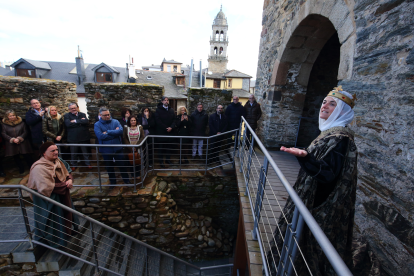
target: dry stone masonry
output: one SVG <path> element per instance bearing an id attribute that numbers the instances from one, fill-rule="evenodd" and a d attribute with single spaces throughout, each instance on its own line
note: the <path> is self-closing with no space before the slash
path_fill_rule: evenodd
<path id="1" fill-rule="evenodd" d="M 188 110 L 192 113 L 196 108 L 198 103 L 201 102 L 203 105 L 205 111 L 209 114 L 216 112 L 217 105 L 223 105 L 224 109 L 231 103 L 232 99 L 232 90 L 227 90 L 211 88 L 189 88 L 187 94 L 188 95 L 187 106 Z"/>
<path id="2" fill-rule="evenodd" d="M 121 117 L 121 110 L 125 107 L 131 109 L 137 115 L 143 107 L 150 107 L 154 112 L 164 93 L 164 87 L 159 85 L 151 84 L 127 83 L 85 83 L 85 93 L 90 124 L 91 133 L 94 137 L 93 125 L 95 122 L 95 118 L 98 114 L 100 107 L 104 106 L 109 107 L 112 117 L 117 119 Z"/>
<path id="3" fill-rule="evenodd" d="M 354 233 L 357 238 L 367 243 L 367 256 L 364 270 L 380 264 L 381 275 L 414 275 L 414 239 L 412 233 L 414 226 L 414 171 L 414 129 L 413 125 L 414 119 L 414 2 L 401 0 L 316 0 L 284 1 L 264 0 L 259 59 L 255 94 L 265 112 L 258 130 L 266 146 L 271 147 L 290 146 L 294 145 L 300 117 L 314 117 L 323 96 L 336 85 L 342 85 L 344 90 L 356 95 L 358 100 L 355 108 L 356 120 L 352 127 L 356 133 L 356 142 L 359 150 L 358 165 L 358 184 Z M 307 144 L 317 132 L 317 120 L 302 127 L 297 141 Z"/>
<path id="4" fill-rule="evenodd" d="M 164 251 L 175 255 L 179 257 L 193 260 L 232 256 L 237 229 L 238 215 L 238 203 L 237 184 L 234 176 L 195 176 L 190 174 L 185 177 L 173 176 L 169 173 L 158 173 L 158 175 L 146 180 L 146 186 L 134 194 L 131 188 L 116 188 L 112 191 L 100 193 L 97 188 L 79 189 L 72 194 L 75 208 L 79 211 L 110 226 L 149 244 L 157 247 Z"/>
<path id="5" fill-rule="evenodd" d="M 6 77 L 0 76 L 0 116 L 2 117 L 7 110 L 12 109 L 16 112 L 18 116 L 24 118 L 27 111 L 30 106 L 30 99 L 35 98 L 39 100 L 43 107 L 53 105 L 57 106 L 60 114 L 65 114 L 68 110 L 66 105 L 70 102 L 77 102 L 76 87 L 74 83 L 63 81 L 59 81 L 43 79 L 38 79 L 19 77 Z"/>

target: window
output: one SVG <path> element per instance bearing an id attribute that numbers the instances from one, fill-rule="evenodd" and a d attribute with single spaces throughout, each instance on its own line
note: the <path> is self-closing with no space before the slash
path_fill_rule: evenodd
<path id="1" fill-rule="evenodd" d="M 101 73 L 97 72 L 96 75 L 96 82 L 113 82 L 112 77 L 112 73 Z"/>
<path id="2" fill-rule="evenodd" d="M 221 80 L 219 79 L 214 79 L 213 86 L 213 88 L 220 88 Z"/>
<path id="3" fill-rule="evenodd" d="M 147 76 L 146 79 L 148 80 L 152 80 L 152 76 Z"/>
<path id="4" fill-rule="evenodd" d="M 25 69 L 16 69 L 17 76 L 33 78 L 36 78 L 35 74 L 35 70 Z"/>
<path id="5" fill-rule="evenodd" d="M 184 85 L 185 83 L 185 78 L 183 77 L 177 77 L 176 80 L 176 84 L 179 85 Z"/>
<path id="6" fill-rule="evenodd" d="M 173 67 L 173 72 L 177 72 L 178 68 L 176 65 L 174 66 Z"/>
<path id="7" fill-rule="evenodd" d="M 214 50 L 214 54 L 217 55 L 217 47 L 215 47 Z"/>
<path id="8" fill-rule="evenodd" d="M 228 87 L 231 88 L 232 86 L 232 79 L 229 79 L 228 82 Z"/>
<path id="9" fill-rule="evenodd" d="M 221 31 L 220 36 L 220 41 L 223 41 L 224 39 L 224 33 L 225 32 Z"/>
<path id="10" fill-rule="evenodd" d="M 223 47 L 220 47 L 220 51 L 219 54 L 222 55 L 223 51 Z"/>
<path id="11" fill-rule="evenodd" d="M 171 72 L 171 65 L 167 65 L 167 72 Z"/>
<path id="12" fill-rule="evenodd" d="M 216 31 L 215 37 L 215 41 L 219 41 L 219 31 Z"/>

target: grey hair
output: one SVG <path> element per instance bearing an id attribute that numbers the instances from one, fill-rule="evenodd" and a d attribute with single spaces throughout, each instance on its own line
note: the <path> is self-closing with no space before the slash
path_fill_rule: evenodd
<path id="1" fill-rule="evenodd" d="M 35 100 L 37 100 L 40 104 L 40 102 L 37 98 L 33 98 L 29 101 L 30 105 L 32 101 Z"/>
<path id="2" fill-rule="evenodd" d="M 239 99 L 239 97 L 237 96 L 233 96 L 233 100 L 235 98 Z"/>
<path id="3" fill-rule="evenodd" d="M 73 105 L 79 106 L 77 104 L 77 103 L 72 102 L 68 104 L 68 108 Z"/>
<path id="4" fill-rule="evenodd" d="M 10 109 L 11 110 L 7 110 L 5 113 L 5 117 L 7 118 L 9 114 L 14 114 L 16 117 L 17 115 L 15 111 Z"/>
<path id="5" fill-rule="evenodd" d="M 99 109 L 99 114 L 102 114 L 102 112 L 107 111 L 108 111 L 110 110 L 106 107 L 104 106 Z"/>
<path id="6" fill-rule="evenodd" d="M 161 100 L 163 101 L 167 98 L 168 100 L 168 97 L 166 96 L 162 96 Z"/>

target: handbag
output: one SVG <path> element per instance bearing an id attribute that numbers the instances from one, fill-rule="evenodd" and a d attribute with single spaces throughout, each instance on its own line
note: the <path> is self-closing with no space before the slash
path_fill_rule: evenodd
<path id="1" fill-rule="evenodd" d="M 133 162 L 134 162 L 133 160 L 135 159 L 135 166 L 136 165 L 140 165 L 141 163 L 141 157 L 139 153 L 137 152 L 133 153 L 128 153 L 128 158 L 130 162 L 131 166 L 132 165 L 134 164 Z"/>

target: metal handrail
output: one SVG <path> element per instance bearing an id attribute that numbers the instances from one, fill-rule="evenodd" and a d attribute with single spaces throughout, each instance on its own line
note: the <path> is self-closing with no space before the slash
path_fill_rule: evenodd
<path id="1" fill-rule="evenodd" d="M 253 130 L 247 122 L 246 120 L 242 115 L 242 122 L 244 122 L 245 126 L 250 132 L 258 146 L 265 156 L 279 178 L 299 212 L 302 216 L 310 230 L 328 259 L 337 274 L 341 276 L 352 276 L 352 274 L 346 265 L 322 230 L 307 208 L 283 174 L 269 153 Z M 262 246 L 260 247 L 262 258 L 266 255 Z M 254 215 L 254 207 L 249 195 L 249 201 Z M 260 239 L 259 229 L 255 228 L 258 238 Z M 267 270 L 267 267 L 264 265 L 264 269 Z M 264 264 L 267 263 L 263 258 Z M 261 245 L 260 240 L 259 245 Z"/>
<path id="2" fill-rule="evenodd" d="M 21 185 L 1 185 L 0 189 L 14 189 L 23 190 L 27 192 L 51 203 L 88 221 L 115 233 L 132 241 L 133 242 L 137 243 L 141 246 L 145 247 L 167 257 L 171 258 L 176 261 L 200 271 L 205 270 L 228 267 L 232 267 L 233 264 L 220 265 L 207 267 L 199 267 L 178 258 L 163 251 L 136 239 L 119 231 L 104 224 L 94 219 L 71 208 L 53 200 L 25 186 Z M 60 250 L 31 239 L 30 242 L 41 245 L 65 255 L 87 263 L 91 265 L 96 265 L 91 262 L 89 262 Z M 99 268 L 109 272 L 117 274 L 117 273 L 102 267 Z M 28 240 L 13 240 L 12 242 L 20 241 L 29 242 Z M 10 242 L 8 241 L 0 241 L 3 242 Z"/>

